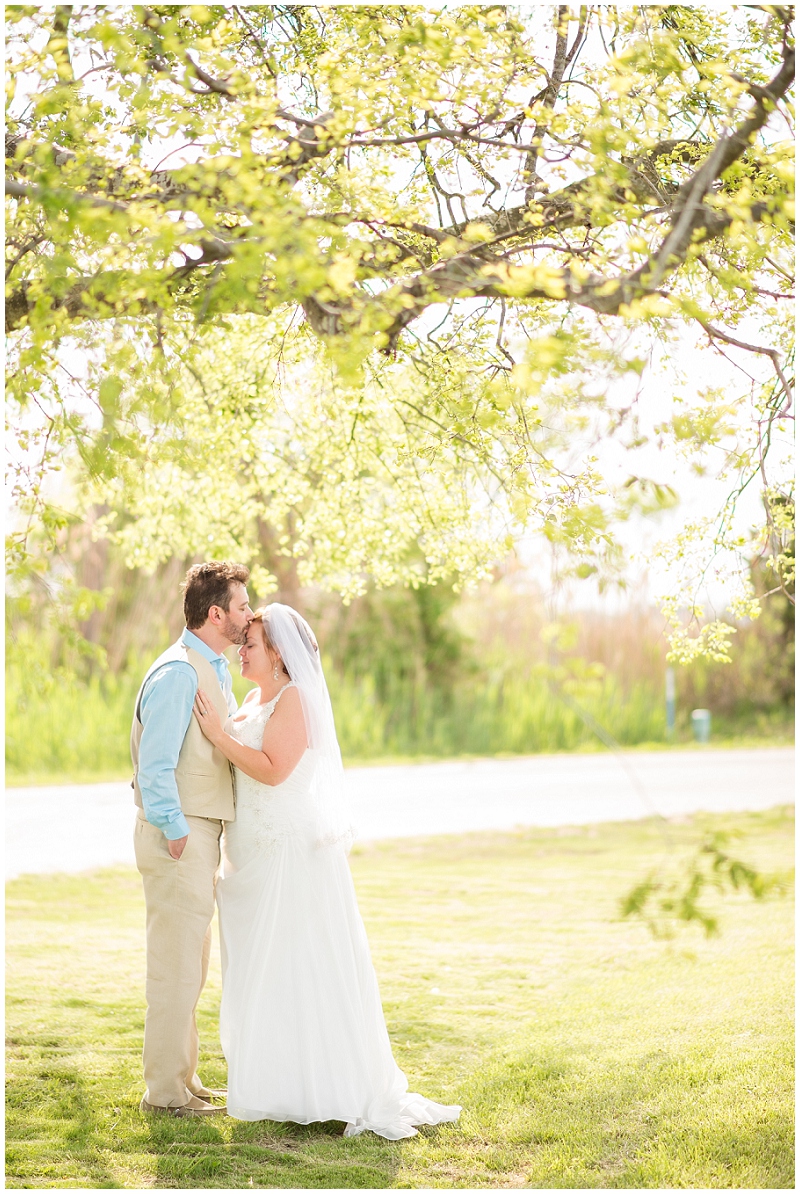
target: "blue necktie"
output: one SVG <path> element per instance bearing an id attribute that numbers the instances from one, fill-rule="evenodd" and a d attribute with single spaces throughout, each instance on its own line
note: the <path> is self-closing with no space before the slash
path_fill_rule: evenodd
<path id="1" fill-rule="evenodd" d="M 230 673 L 227 660 L 221 656 L 212 661 L 227 703 L 229 703 L 229 698 L 232 688 Z"/>

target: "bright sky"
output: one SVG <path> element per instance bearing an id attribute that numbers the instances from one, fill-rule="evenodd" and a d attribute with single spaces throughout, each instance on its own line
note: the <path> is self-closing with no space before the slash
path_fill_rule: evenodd
<path id="1" fill-rule="evenodd" d="M 760 379 L 771 376 L 768 360 L 726 346 L 727 360 L 717 353 L 699 330 L 699 335 L 685 329 L 669 357 L 659 352 L 642 377 L 638 401 L 641 431 L 649 442 L 628 451 L 615 439 L 601 440 L 594 450 L 605 477 L 618 486 L 633 474 L 672 487 L 680 497 L 678 505 L 650 517 L 634 517 L 620 528 L 619 539 L 625 546 L 629 562 L 630 594 L 612 589 L 601 595 L 592 580 L 569 583 L 565 595 L 575 607 L 618 608 L 628 603 L 633 593 L 639 601 L 648 601 L 667 591 L 676 578 L 652 556 L 657 543 L 674 538 L 687 523 L 718 518 L 729 494 L 737 487 L 737 476 L 718 477 L 726 452 L 720 447 L 709 448 L 704 458 L 706 473 L 698 475 L 695 459 L 678 455 L 672 442 L 662 444 L 653 429 L 675 414 L 675 398 L 679 396 L 693 405 L 706 388 L 717 387 L 734 398 L 748 391 L 749 382 L 734 362 Z M 708 612 L 723 613 L 733 589 L 728 572 L 733 559 L 721 556 L 698 593 Z M 761 485 L 757 477 L 737 500 L 735 528 L 744 535 L 763 523 Z M 532 575 L 546 590 L 550 587 L 551 564 L 548 551 L 539 537 L 529 536 L 520 544 L 519 554 Z M 770 479 L 788 480 L 793 474 L 793 440 L 789 424 L 784 424 L 775 434 L 769 466 Z M 613 405 L 628 405 L 640 379 L 629 376 L 613 384 L 610 396 Z M 766 342 L 754 319 L 737 327 L 736 336 L 755 344 Z"/>

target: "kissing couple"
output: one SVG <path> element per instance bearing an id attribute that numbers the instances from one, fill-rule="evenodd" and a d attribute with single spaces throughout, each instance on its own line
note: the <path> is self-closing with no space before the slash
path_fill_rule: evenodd
<path id="1" fill-rule="evenodd" d="M 147 958 L 143 1112 L 188 1117 L 227 1114 L 239 1120 L 342 1121 L 346 1137 L 368 1130 L 392 1140 L 416 1135 L 416 1126 L 457 1120 L 461 1107 L 442 1105 L 409 1092 L 406 1078 L 393 1059 L 376 978 L 347 860 L 353 834 L 345 802 L 342 761 L 316 638 L 304 618 L 285 604 L 271 603 L 253 614 L 247 593 L 248 569 L 236 564 L 212 562 L 190 567 L 184 585 L 185 631 L 147 672 L 136 701 L 131 740 L 136 805 L 135 850 L 146 902 Z M 199 1043 L 195 1012 L 207 975 L 215 897 L 219 907 L 223 983 L 219 1032 L 228 1067 L 228 1091 L 208 1089 L 197 1075 Z M 238 644 L 242 675 L 254 685 L 238 710 L 224 649 Z"/>

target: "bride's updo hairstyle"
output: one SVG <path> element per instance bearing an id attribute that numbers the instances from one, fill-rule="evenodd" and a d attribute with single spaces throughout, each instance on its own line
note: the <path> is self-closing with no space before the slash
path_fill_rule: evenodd
<path id="1" fill-rule="evenodd" d="M 260 624 L 265 644 L 268 649 L 277 654 L 281 653 L 275 641 L 270 625 L 270 606 L 261 606 L 255 612 L 251 622 Z M 292 610 L 292 619 L 298 631 L 300 639 L 310 656 L 316 662 L 319 648 L 313 634 L 304 619 L 296 616 Z M 292 679 L 285 662 L 282 658 L 283 672 Z"/>

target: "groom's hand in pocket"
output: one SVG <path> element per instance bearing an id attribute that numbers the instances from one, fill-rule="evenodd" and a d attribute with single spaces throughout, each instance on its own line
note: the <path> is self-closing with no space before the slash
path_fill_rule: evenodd
<path id="1" fill-rule="evenodd" d="M 180 859 L 188 840 L 188 835 L 187 835 L 177 839 L 168 840 L 168 849 L 172 858 L 176 860 Z"/>

